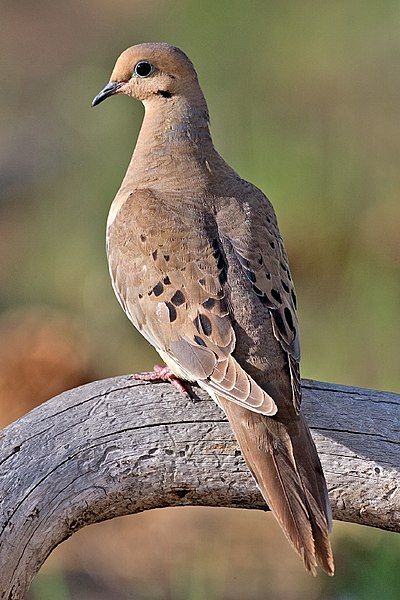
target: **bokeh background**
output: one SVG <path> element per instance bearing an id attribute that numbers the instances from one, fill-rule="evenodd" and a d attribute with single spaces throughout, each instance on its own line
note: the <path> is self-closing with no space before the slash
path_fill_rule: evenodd
<path id="1" fill-rule="evenodd" d="M 364 0 L 323 2 L 210 0 L 113 0 L 61 1 L 2 0 L 0 41 L 2 90 L 0 97 L 0 426 L 5 425 L 56 393 L 92 379 L 150 368 L 156 356 L 128 323 L 115 299 L 109 282 L 104 249 L 104 229 L 108 208 L 126 169 L 141 122 L 143 108 L 127 98 L 114 98 L 93 111 L 89 101 L 107 81 L 117 55 L 128 46 L 143 41 L 167 41 L 183 48 L 194 61 L 209 104 L 213 136 L 218 150 L 242 175 L 264 189 L 274 203 L 288 251 L 299 297 L 304 376 L 391 391 L 399 388 L 400 288 L 400 3 L 396 0 Z M 31 589 L 31 600 L 154 600 L 396 599 L 400 597 L 400 538 L 391 533 L 336 523 L 333 538 L 337 567 L 336 578 L 307 576 L 269 514 L 236 510 L 187 508 L 159 510 L 86 528 L 59 547 L 46 563 Z"/>

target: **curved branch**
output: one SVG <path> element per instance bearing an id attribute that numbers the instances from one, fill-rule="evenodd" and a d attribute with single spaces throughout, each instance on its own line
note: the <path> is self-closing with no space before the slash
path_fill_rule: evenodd
<path id="1" fill-rule="evenodd" d="M 265 505 L 245 465 L 224 415 L 206 394 L 196 388 L 197 401 L 187 400 L 167 384 L 145 384 L 123 376 L 93 383 L 66 392 L 38 407 L 0 433 L 0 585 L 1 597 L 15 600 L 24 598 L 30 582 L 52 550 L 81 527 L 96 522 L 157 507 L 181 505 L 201 505 L 265 509 Z M 400 532 L 399 454 L 399 395 L 303 380 L 304 411 L 312 430 L 326 475 L 335 518 Z"/>

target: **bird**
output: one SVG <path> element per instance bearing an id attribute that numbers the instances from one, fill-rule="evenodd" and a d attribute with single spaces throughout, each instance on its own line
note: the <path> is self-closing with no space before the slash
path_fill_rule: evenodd
<path id="1" fill-rule="evenodd" d="M 214 147 L 210 132 L 208 107 L 192 62 L 182 50 L 165 42 L 136 44 L 123 52 L 117 60 L 108 83 L 93 100 L 92 107 L 115 95 L 126 95 L 142 102 L 146 111 L 128 169 L 111 206 L 107 221 L 106 246 L 112 285 L 118 300 L 130 321 L 156 350 L 167 366 L 156 365 L 154 372 L 138 374 L 138 378 L 171 380 L 184 394 L 188 383 L 196 383 L 208 393 L 225 413 L 249 469 L 265 501 L 308 571 L 315 575 L 318 566 L 331 576 L 334 572 L 334 562 L 329 537 L 332 519 L 326 483 L 317 451 L 301 409 L 300 354 L 297 301 L 286 252 L 272 205 L 262 191 L 242 178 L 227 164 Z"/>

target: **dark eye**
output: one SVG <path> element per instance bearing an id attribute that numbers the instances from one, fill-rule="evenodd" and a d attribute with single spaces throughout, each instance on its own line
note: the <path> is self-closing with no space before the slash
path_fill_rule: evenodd
<path id="1" fill-rule="evenodd" d="M 154 68 L 152 64 L 146 61 L 141 61 L 136 64 L 134 71 L 134 74 L 140 77 L 148 77 L 154 70 Z"/>

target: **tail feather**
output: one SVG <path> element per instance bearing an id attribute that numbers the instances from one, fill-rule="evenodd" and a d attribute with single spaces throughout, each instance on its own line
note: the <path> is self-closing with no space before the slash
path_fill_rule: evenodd
<path id="1" fill-rule="evenodd" d="M 296 466 L 300 476 L 308 506 L 315 544 L 316 557 L 319 564 L 328 574 L 333 575 L 334 571 L 334 563 L 328 535 L 332 528 L 332 515 L 324 476 L 318 455 L 308 427 L 301 415 L 298 425 L 300 429 L 297 442 L 293 443 Z"/>
<path id="2" fill-rule="evenodd" d="M 301 414 L 297 418 L 286 423 L 270 417 L 255 413 L 219 396 L 218 402 L 225 412 L 238 441 L 247 464 L 255 479 L 262 494 L 288 539 L 302 559 L 308 571 L 315 575 L 317 563 L 329 574 L 333 575 L 334 567 L 332 552 L 328 536 L 331 522 L 330 510 L 325 481 L 315 446 L 307 426 Z"/>

